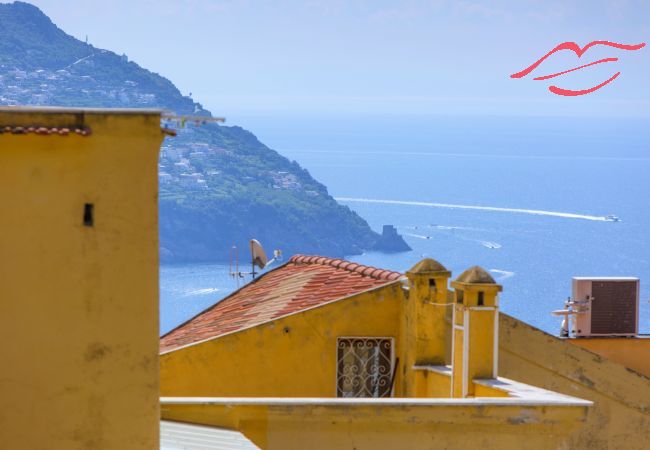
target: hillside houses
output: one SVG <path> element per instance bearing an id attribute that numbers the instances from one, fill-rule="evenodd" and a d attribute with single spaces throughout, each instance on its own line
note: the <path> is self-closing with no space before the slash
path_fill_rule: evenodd
<path id="1" fill-rule="evenodd" d="M 0 104 L 9 105 L 41 105 L 50 103 L 53 98 L 60 96 L 62 92 L 69 92 L 73 95 L 77 95 L 81 92 L 95 104 L 99 101 L 107 102 L 116 107 L 157 107 L 159 102 L 156 94 L 144 90 L 134 81 L 117 82 L 108 87 L 105 83 L 99 83 L 90 75 L 80 75 L 66 69 L 53 70 L 47 69 L 40 69 L 28 71 L 0 66 Z"/>
<path id="2" fill-rule="evenodd" d="M 278 189 L 301 190 L 302 186 L 298 179 L 295 175 L 290 173 L 286 171 L 280 171 L 276 172 L 271 172 L 271 176 L 273 179 L 273 188 Z"/>
<path id="3" fill-rule="evenodd" d="M 210 188 L 210 178 L 222 176 L 222 169 L 232 166 L 237 167 L 235 155 L 232 151 L 204 142 L 193 142 L 178 146 L 177 141 L 171 141 L 162 147 L 159 180 L 162 187 L 171 187 L 176 185 L 186 190 L 201 190 Z M 257 176 L 246 175 L 241 177 L 241 181 L 249 183 L 259 182 L 274 189 L 281 190 L 302 191 L 304 188 L 297 175 L 286 171 L 271 171 L 261 171 Z M 319 196 L 318 191 L 310 190 L 304 192 L 311 197 Z M 187 136 L 188 129 L 180 129 L 180 134 Z"/>

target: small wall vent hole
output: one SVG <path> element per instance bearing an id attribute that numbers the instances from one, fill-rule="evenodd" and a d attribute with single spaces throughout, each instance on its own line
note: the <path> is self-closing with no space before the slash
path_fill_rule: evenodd
<path id="1" fill-rule="evenodd" d="M 94 204 L 90 203 L 85 203 L 84 206 L 83 222 L 84 226 L 91 227 L 94 225 Z"/>

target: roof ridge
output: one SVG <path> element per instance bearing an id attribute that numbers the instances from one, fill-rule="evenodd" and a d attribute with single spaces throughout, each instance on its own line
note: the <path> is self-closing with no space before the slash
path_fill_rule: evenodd
<path id="1" fill-rule="evenodd" d="M 298 264 L 314 264 L 327 265 L 339 269 L 357 273 L 364 276 L 380 280 L 393 281 L 403 277 L 402 273 L 394 271 L 356 263 L 339 258 L 332 258 L 315 255 L 310 255 L 296 254 L 290 258 L 289 263 Z"/>

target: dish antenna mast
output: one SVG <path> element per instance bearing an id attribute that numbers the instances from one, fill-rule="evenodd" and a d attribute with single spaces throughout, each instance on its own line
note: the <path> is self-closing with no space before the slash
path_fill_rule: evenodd
<path id="1" fill-rule="evenodd" d="M 172 136 L 177 136 L 177 128 L 185 128 L 186 123 L 192 123 L 197 126 L 204 125 L 208 123 L 221 123 L 225 122 L 225 118 L 219 117 L 188 115 L 179 115 L 166 111 L 161 116 L 162 133 Z"/>
<path id="2" fill-rule="evenodd" d="M 239 289 L 239 280 L 244 279 L 246 275 L 251 275 L 252 279 L 256 279 L 254 277 L 260 273 L 256 271 L 256 267 L 262 270 L 274 262 L 282 260 L 282 252 L 279 250 L 274 250 L 274 257 L 269 260 L 263 247 L 259 241 L 255 239 L 250 239 L 249 244 L 251 259 L 251 272 L 241 272 L 239 269 L 239 265 L 238 250 L 236 246 L 232 246 L 230 254 L 230 276 L 237 279 L 237 286 Z"/>

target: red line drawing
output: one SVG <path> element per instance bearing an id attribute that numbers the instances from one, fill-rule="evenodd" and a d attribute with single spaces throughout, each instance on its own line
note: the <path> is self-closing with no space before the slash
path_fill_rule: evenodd
<path id="1" fill-rule="evenodd" d="M 624 44 L 608 41 L 593 41 L 581 47 L 574 42 L 564 42 L 558 45 L 541 58 L 525 69 L 510 76 L 512 78 L 522 78 L 532 72 L 548 58 L 555 53 L 562 50 L 569 50 L 574 52 L 579 58 L 591 48 L 595 46 L 604 46 L 629 51 L 635 51 L 645 47 L 646 43 L 634 44 Z M 566 89 L 555 86 L 549 86 L 549 91 L 557 95 L 570 96 L 577 96 L 591 93 L 603 87 L 608 84 L 619 76 L 621 72 L 618 72 L 605 81 L 591 88 L 579 90 L 574 90 Z M 618 58 L 613 57 L 602 59 L 564 71 L 552 74 L 537 77 L 533 80 L 545 80 L 556 77 L 602 63 L 617 62 Z"/>
<path id="2" fill-rule="evenodd" d="M 584 95 L 595 91 L 606 85 L 615 79 L 619 76 L 621 72 L 617 72 L 617 73 L 607 80 L 598 85 L 588 89 L 582 90 L 573 90 L 563 89 L 556 86 L 550 86 L 549 89 L 551 92 L 557 94 L 557 95 L 572 96 Z"/>
<path id="3" fill-rule="evenodd" d="M 598 60 L 591 63 L 561 72 L 549 75 L 536 77 L 534 80 L 544 80 L 552 78 L 581 69 L 587 67 L 598 64 L 608 62 L 613 62 L 618 61 L 618 58 L 607 58 Z"/>

